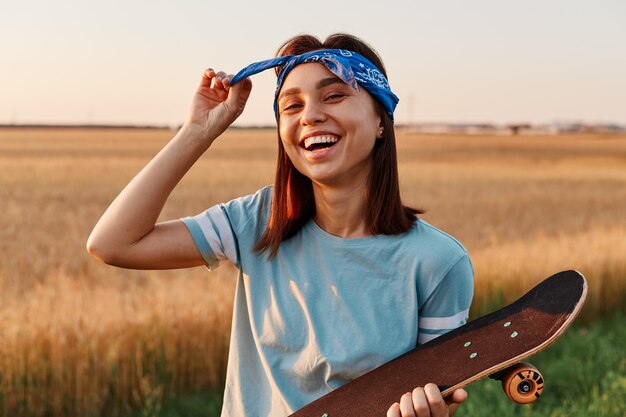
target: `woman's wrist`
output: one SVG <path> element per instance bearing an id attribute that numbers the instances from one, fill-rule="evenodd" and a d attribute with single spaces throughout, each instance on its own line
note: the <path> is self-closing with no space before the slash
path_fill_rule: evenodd
<path id="1" fill-rule="evenodd" d="M 174 138 L 188 142 L 188 146 L 199 147 L 202 152 L 206 151 L 217 137 L 218 136 L 211 132 L 204 126 L 190 122 L 185 122 Z"/>

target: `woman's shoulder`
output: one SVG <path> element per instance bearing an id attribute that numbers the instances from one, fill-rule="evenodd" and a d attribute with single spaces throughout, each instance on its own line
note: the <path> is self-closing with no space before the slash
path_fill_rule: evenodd
<path id="1" fill-rule="evenodd" d="M 417 219 L 412 229 L 413 251 L 416 261 L 420 265 L 421 277 L 420 285 L 425 293 L 431 293 L 427 288 L 433 289 L 447 277 L 456 285 L 460 285 L 464 288 L 471 284 L 473 275 L 473 266 L 467 250 L 457 238 L 421 219 Z"/>
<path id="2" fill-rule="evenodd" d="M 411 246 L 418 246 L 421 253 L 427 253 L 431 256 L 439 255 L 436 257 L 451 258 L 459 258 L 463 256 L 467 256 L 467 250 L 458 239 L 420 218 L 417 218 L 409 234 L 408 233 Z"/>
<path id="3" fill-rule="evenodd" d="M 227 210 L 231 210 L 235 209 L 244 210 L 253 210 L 267 205 L 271 201 L 273 186 L 269 185 L 259 189 L 255 192 L 247 195 L 235 198 L 220 205 Z"/>
<path id="4" fill-rule="evenodd" d="M 254 193 L 236 198 L 220 205 L 222 209 L 228 217 L 233 228 L 238 228 L 253 222 L 262 221 L 268 217 L 272 199 L 273 186 L 265 186 Z M 241 225 L 238 227 L 235 225 Z"/>

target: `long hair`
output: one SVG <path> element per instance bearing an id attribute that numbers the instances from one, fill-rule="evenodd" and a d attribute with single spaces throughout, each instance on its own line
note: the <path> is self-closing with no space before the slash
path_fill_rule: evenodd
<path id="1" fill-rule="evenodd" d="M 372 234 L 396 235 L 406 232 L 411 228 L 416 219 L 416 215 L 424 212 L 403 205 L 401 200 L 398 177 L 396 143 L 392 120 L 380 103 L 374 100 L 383 128 L 383 138 L 376 140 L 372 157 L 372 166 L 368 179 L 364 210 L 366 221 Z M 270 216 L 264 232 L 255 245 L 254 250 L 260 253 L 269 251 L 268 258 L 272 259 L 277 253 L 281 243 L 296 234 L 315 214 L 315 204 L 311 180 L 296 169 L 284 150 L 278 129 L 278 152 Z M 323 42 L 311 35 L 299 35 L 287 41 L 278 50 L 275 56 L 296 55 L 320 49 L 344 49 L 359 53 L 368 59 L 387 77 L 386 70 L 378 54 L 368 45 L 357 37 L 341 33 L 331 35 Z"/>

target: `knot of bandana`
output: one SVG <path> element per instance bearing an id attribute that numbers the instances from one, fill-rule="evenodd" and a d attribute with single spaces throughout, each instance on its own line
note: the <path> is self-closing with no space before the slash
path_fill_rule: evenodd
<path id="1" fill-rule="evenodd" d="M 274 100 L 274 113 L 278 119 L 278 109 L 277 98 L 286 77 L 294 67 L 300 64 L 315 62 L 325 65 L 329 70 L 347 84 L 358 91 L 359 85 L 366 89 L 375 99 L 381 103 L 393 121 L 393 114 L 399 99 L 391 90 L 387 79 L 373 63 L 358 53 L 346 50 L 334 49 L 327 49 L 308 52 L 300 55 L 288 55 L 254 63 L 246 67 L 237 73 L 231 81 L 231 86 L 245 78 L 271 68 L 281 67 L 278 73 L 277 85 Z"/>

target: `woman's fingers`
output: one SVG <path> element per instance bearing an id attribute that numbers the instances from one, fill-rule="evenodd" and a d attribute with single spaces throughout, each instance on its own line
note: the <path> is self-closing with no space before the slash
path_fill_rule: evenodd
<path id="1" fill-rule="evenodd" d="M 416 417 L 416 411 L 417 404 L 415 404 L 415 397 L 414 393 L 409 393 L 404 394 L 401 398 L 400 403 L 400 411 L 402 417 Z"/>
<path id="2" fill-rule="evenodd" d="M 443 417 L 448 415 L 448 408 L 443 398 L 439 389 L 436 384 L 428 383 L 424 388 L 424 392 L 429 408 L 430 412 L 433 417 Z"/>
<path id="3" fill-rule="evenodd" d="M 386 417 L 401 417 L 400 410 L 400 404 L 396 402 L 388 409 Z"/>
<path id="4" fill-rule="evenodd" d="M 412 392 L 404 394 L 401 398 L 399 403 L 394 403 L 387 412 L 387 417 L 447 417 L 455 413 L 457 406 L 464 401 L 467 397 L 465 390 L 461 389 L 456 390 L 447 400 L 444 400 L 438 387 L 434 384 L 427 384 L 427 386 L 415 388 Z"/>
<path id="5" fill-rule="evenodd" d="M 207 68 L 203 73 L 201 81 L 201 87 L 207 88 L 211 88 L 217 90 L 227 90 L 230 83 L 230 79 L 232 79 L 232 75 L 229 75 L 222 71 L 217 72 L 211 68 Z"/>
<path id="6" fill-rule="evenodd" d="M 416 417 L 428 417 L 432 416 L 431 409 L 425 389 L 421 387 L 415 388 L 411 394 L 414 409 Z"/>
<path id="7" fill-rule="evenodd" d="M 203 72 L 202 77 L 200 81 L 200 88 L 204 87 L 205 88 L 210 87 L 212 82 L 212 80 L 215 76 L 215 73 L 213 69 L 209 68 Z"/>
<path id="8" fill-rule="evenodd" d="M 249 79 L 245 79 L 239 82 L 232 86 L 229 84 L 232 78 L 232 74 L 224 80 L 226 90 L 230 93 L 225 103 L 230 107 L 234 109 L 237 116 L 243 112 L 245 105 L 250 95 L 252 87 L 252 83 Z"/>
<path id="9" fill-rule="evenodd" d="M 225 87 L 224 81 L 228 76 L 224 71 L 220 71 L 216 73 L 213 79 L 212 86 L 214 88 L 223 90 Z"/>
<path id="10" fill-rule="evenodd" d="M 467 392 L 463 389 L 456 389 L 452 394 L 452 395 L 446 398 L 446 402 L 449 406 L 449 415 L 452 416 L 456 411 L 460 404 L 465 401 L 468 397 Z"/>

